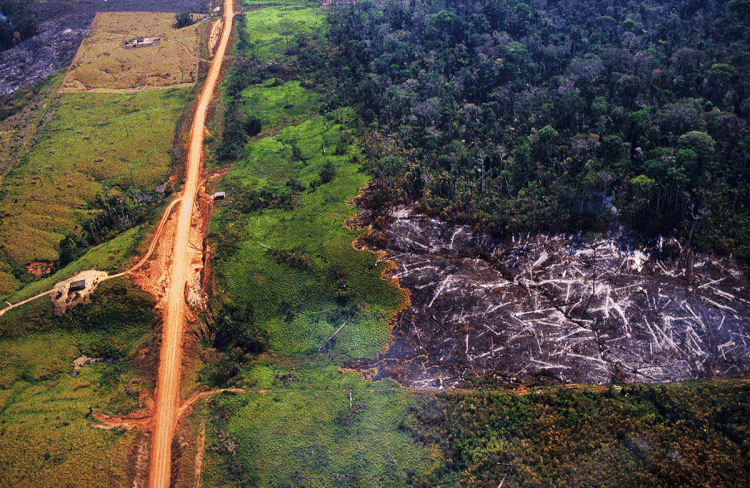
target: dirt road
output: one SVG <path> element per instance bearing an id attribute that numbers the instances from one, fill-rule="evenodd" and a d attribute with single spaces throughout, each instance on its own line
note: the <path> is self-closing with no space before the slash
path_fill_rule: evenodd
<path id="1" fill-rule="evenodd" d="M 182 335 L 185 322 L 185 305 L 184 295 L 190 261 L 188 251 L 188 242 L 195 199 L 200 175 L 204 126 L 207 109 L 214 91 L 231 31 L 233 12 L 232 0 L 224 0 L 224 30 L 201 94 L 191 130 L 191 140 L 187 164 L 186 179 L 179 211 L 173 251 L 171 255 L 170 284 L 167 297 L 166 317 L 164 321 L 156 395 L 155 425 L 149 471 L 149 487 L 154 488 L 166 488 L 170 485 L 171 465 L 171 446 L 176 427 L 179 402 L 179 388 L 182 353 Z"/>

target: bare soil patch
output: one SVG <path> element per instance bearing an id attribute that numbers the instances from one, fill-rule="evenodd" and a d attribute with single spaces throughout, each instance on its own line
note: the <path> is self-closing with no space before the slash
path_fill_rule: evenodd
<path id="1" fill-rule="evenodd" d="M 91 294 L 92 294 L 100 282 L 108 276 L 108 272 L 93 270 L 88 270 L 79 273 L 68 279 L 57 283 L 51 293 L 52 300 L 55 307 L 55 313 L 59 315 L 64 314 L 67 309 L 81 303 L 87 303 Z M 78 282 L 85 282 L 85 288 L 78 290 L 71 290 L 71 284 Z"/>
<path id="2" fill-rule="evenodd" d="M 199 37 L 200 23 L 180 29 L 175 28 L 175 16 L 168 13 L 107 12 L 97 14 L 89 35 L 85 38 L 60 91 L 70 93 L 109 90 L 136 90 L 185 86 L 196 82 L 198 71 Z M 144 37 L 157 37 L 161 40 L 155 45 L 139 48 L 128 48 L 125 43 L 130 40 Z"/>

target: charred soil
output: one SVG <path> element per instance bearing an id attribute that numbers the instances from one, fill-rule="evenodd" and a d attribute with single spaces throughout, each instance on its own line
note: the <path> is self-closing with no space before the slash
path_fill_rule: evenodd
<path id="1" fill-rule="evenodd" d="M 643 245 L 619 231 L 603 236 L 528 234 L 501 241 L 462 225 L 453 225 L 417 214 L 403 207 L 383 215 L 361 214 L 362 222 L 376 225 L 359 244 L 383 252 L 397 267 L 393 274 L 411 293 L 411 305 L 396 317 L 391 346 L 374 360 L 355 360 L 350 365 L 372 379 L 392 378 L 406 386 L 422 388 L 456 388 L 482 384 L 514 387 L 519 385 L 579 383 L 602 384 L 623 382 L 660 383 L 702 378 L 734 378 L 747 376 L 750 368 L 750 297 L 745 276 L 730 259 L 691 253 L 672 240 Z"/>

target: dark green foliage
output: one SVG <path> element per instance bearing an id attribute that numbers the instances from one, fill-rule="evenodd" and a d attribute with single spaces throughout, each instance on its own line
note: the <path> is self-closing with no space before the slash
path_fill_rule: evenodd
<path id="1" fill-rule="evenodd" d="M 336 169 L 332 162 L 328 161 L 321 166 L 320 173 L 320 183 L 325 184 L 331 182 L 334 178 L 336 173 Z"/>
<path id="2" fill-rule="evenodd" d="M 5 49 L 14 47 L 17 43 L 22 41 L 39 33 L 39 24 L 35 14 L 28 2 L 19 1 L 11 2 L 8 1 L 0 3 L 0 11 L 6 19 L 0 21 L 0 48 Z"/>
<path id="3" fill-rule="evenodd" d="M 262 131 L 262 121 L 256 116 L 243 117 L 240 107 L 243 90 L 250 85 L 259 83 L 263 81 L 265 73 L 257 68 L 253 61 L 240 56 L 231 72 L 225 90 L 225 98 L 227 105 L 225 112 L 222 140 L 216 152 L 217 159 L 222 162 L 234 161 L 239 157 L 248 139 L 257 135 Z M 246 20 L 244 16 L 239 16 L 237 20 L 237 27 L 234 31 L 237 37 L 236 52 L 241 53 L 247 49 L 248 39 L 246 29 Z"/>
<path id="4" fill-rule="evenodd" d="M 240 156 L 242 150 L 250 137 L 257 135 L 262 129 L 260 120 L 254 117 L 250 117 L 246 120 L 242 120 L 236 111 L 228 111 L 228 113 L 226 117 L 222 141 L 217 150 L 217 156 L 220 161 L 230 161 L 234 160 Z"/>
<path id="5" fill-rule="evenodd" d="M 225 304 L 217 315 L 210 329 L 212 337 L 212 345 L 222 351 L 238 349 L 243 353 L 259 354 L 267 349 L 267 335 L 265 331 L 260 330 L 253 321 L 251 306 L 239 307 Z"/>
<path id="6" fill-rule="evenodd" d="M 373 2 L 360 2 L 337 10 L 331 17 L 330 39 L 337 52 L 318 72 L 328 74 L 328 106 L 357 104 L 370 171 L 382 181 L 376 200 L 382 206 L 405 198 L 420 201 L 423 210 L 501 235 L 526 229 L 579 230 L 607 227 L 616 218 L 649 235 L 675 235 L 703 249 L 745 254 L 750 216 L 750 171 L 748 127 L 750 84 L 750 29 L 745 2 L 700 2 L 673 0 L 574 2 L 398 2 L 382 10 Z"/>
<path id="7" fill-rule="evenodd" d="M 267 251 L 272 255 L 278 264 L 284 264 L 293 268 L 300 269 L 308 269 L 312 267 L 312 261 L 309 255 L 298 249 L 292 250 L 290 251 L 282 249 L 268 249 Z"/>
<path id="8" fill-rule="evenodd" d="M 194 22 L 189 12 L 183 12 L 175 15 L 176 23 L 176 28 L 181 28 L 189 26 L 193 24 Z"/>
<path id="9" fill-rule="evenodd" d="M 446 465 L 418 481 L 417 486 L 443 486 L 446 480 L 458 478 L 460 487 L 497 487 L 504 479 L 503 486 L 600 486 L 605 487 L 636 486 L 740 486 L 750 482 L 747 433 L 750 422 L 750 388 L 746 383 L 658 386 L 631 385 L 620 390 L 576 391 L 560 388 L 519 395 L 495 392 L 453 393 L 432 396 L 413 409 L 405 425 L 421 442 L 442 446 Z"/>
<path id="10" fill-rule="evenodd" d="M 137 324 L 150 324 L 156 317 L 156 313 L 152 310 L 155 304 L 153 298 L 145 292 L 125 282 L 118 280 L 110 280 L 101 284 L 91 297 L 91 303 L 77 305 L 60 320 L 84 331 L 91 331 L 95 330 L 110 331 L 129 328 Z"/>
<path id="11" fill-rule="evenodd" d="M 106 195 L 98 194 L 90 206 L 92 211 L 91 216 L 83 220 L 76 228 L 76 232 L 62 239 L 59 244 L 59 257 L 55 264 L 57 269 L 61 269 L 78 258 L 90 247 L 108 240 L 128 229 L 145 221 L 151 211 L 162 196 L 154 192 L 150 193 L 138 193 L 132 192 L 125 195 L 118 194 Z"/>
<path id="12" fill-rule="evenodd" d="M 249 355 L 256 355 L 265 351 L 268 346 L 268 335 L 266 331 L 260 329 L 253 320 L 252 307 L 248 305 L 244 306 L 237 306 L 229 304 L 223 306 L 210 325 L 209 330 L 211 345 L 222 353 L 218 360 L 208 364 L 202 373 L 208 383 L 215 386 L 224 386 L 240 372 L 240 365 L 247 362 Z"/>

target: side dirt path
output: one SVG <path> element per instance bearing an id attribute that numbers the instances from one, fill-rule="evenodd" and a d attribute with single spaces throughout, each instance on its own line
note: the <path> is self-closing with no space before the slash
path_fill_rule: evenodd
<path id="1" fill-rule="evenodd" d="M 177 221 L 169 274 L 169 285 L 162 336 L 159 371 L 157 379 L 155 425 L 149 470 L 149 487 L 154 488 L 166 488 L 170 485 L 171 473 L 171 447 L 176 427 L 179 408 L 179 388 L 182 353 L 182 337 L 186 313 L 185 292 L 190 264 L 189 241 L 192 220 L 201 169 L 204 128 L 207 110 L 215 89 L 231 31 L 233 12 L 233 0 L 224 0 L 224 28 L 221 39 L 203 88 L 193 122 L 186 172 L 186 179 Z"/>
<path id="2" fill-rule="evenodd" d="M 60 298 L 67 298 L 68 288 L 66 286 L 72 282 L 86 280 L 86 288 L 78 292 L 79 297 L 83 299 L 92 293 L 98 284 L 104 281 L 133 273 L 143 266 L 149 259 L 153 253 L 159 241 L 167 221 L 175 205 L 181 201 L 181 197 L 177 197 L 168 206 L 163 215 L 155 232 L 148 250 L 142 258 L 134 265 L 125 271 L 112 275 L 108 275 L 104 271 L 88 270 L 78 273 L 72 277 L 55 284 L 52 289 L 38 294 L 14 304 L 7 302 L 8 306 L 0 310 L 0 316 L 12 309 L 18 307 L 42 297 L 50 295 L 54 292 L 59 293 Z M 53 295 L 56 307 L 60 305 Z M 95 273 L 95 281 L 93 277 L 92 273 Z"/>

